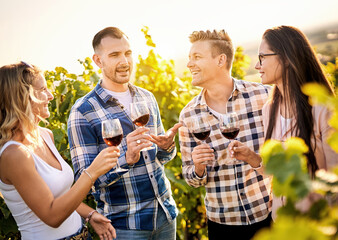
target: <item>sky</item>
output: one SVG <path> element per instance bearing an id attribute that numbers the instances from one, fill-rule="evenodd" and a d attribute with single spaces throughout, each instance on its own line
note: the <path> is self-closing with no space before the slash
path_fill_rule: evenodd
<path id="1" fill-rule="evenodd" d="M 245 43 L 259 40 L 266 29 L 272 27 L 280 25 L 291 25 L 299 28 L 304 31 L 313 28 L 318 28 L 324 24 L 338 23 L 338 0 L 285 0 L 281 1 L 271 0 L 128 0 L 21 0 L 0 0 L 0 66 L 17 62 L 23 60 L 31 63 L 45 70 L 52 70 L 59 65 L 74 73 L 81 73 L 82 68 L 77 60 L 92 56 L 93 52 L 91 44 L 92 39 L 97 32 L 108 26 L 118 27 L 129 36 L 135 63 L 139 54 L 144 56 L 151 49 L 145 45 L 145 39 L 141 30 L 144 26 L 149 26 L 149 32 L 157 46 L 155 51 L 165 59 L 188 58 L 190 44 L 188 38 L 189 34 L 196 30 L 226 29 L 236 47 Z"/>

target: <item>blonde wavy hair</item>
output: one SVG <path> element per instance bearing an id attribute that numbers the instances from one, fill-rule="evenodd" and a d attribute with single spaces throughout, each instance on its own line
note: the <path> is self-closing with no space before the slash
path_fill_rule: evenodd
<path id="1" fill-rule="evenodd" d="M 17 64 L 6 65 L 0 68 L 0 147 L 13 138 L 14 135 L 19 131 L 21 131 L 24 137 L 30 142 L 34 144 L 40 143 L 40 138 L 38 130 L 38 123 L 32 109 L 32 101 L 36 101 L 32 84 L 37 80 L 41 73 L 41 71 L 35 66 L 22 62 Z"/>

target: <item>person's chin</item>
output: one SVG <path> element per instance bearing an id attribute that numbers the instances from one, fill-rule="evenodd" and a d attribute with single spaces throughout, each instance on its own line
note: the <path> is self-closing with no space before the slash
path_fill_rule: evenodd
<path id="1" fill-rule="evenodd" d="M 193 86 L 198 87 L 202 87 L 202 84 L 201 86 L 202 82 L 197 80 L 195 82 L 194 79 L 191 83 Z"/>
<path id="2" fill-rule="evenodd" d="M 130 80 L 130 75 L 125 75 L 127 76 L 117 76 L 116 79 L 119 83 L 123 84 L 124 83 L 128 83 Z"/>
<path id="3" fill-rule="evenodd" d="M 199 85 L 201 81 L 199 78 L 193 77 L 192 80 L 191 84 L 194 86 L 199 86 Z"/>

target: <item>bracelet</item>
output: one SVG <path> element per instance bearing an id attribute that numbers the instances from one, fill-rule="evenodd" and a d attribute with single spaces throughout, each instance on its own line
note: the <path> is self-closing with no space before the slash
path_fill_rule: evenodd
<path id="1" fill-rule="evenodd" d="M 88 214 L 88 215 L 85 220 L 87 224 L 89 222 L 92 216 L 95 212 L 96 212 L 98 211 L 94 210 L 92 211 Z"/>
<path id="2" fill-rule="evenodd" d="M 169 152 L 173 151 L 173 150 L 176 146 L 175 141 L 174 140 L 171 145 L 166 149 L 164 149 L 164 151 Z"/>
<path id="3" fill-rule="evenodd" d="M 90 179 L 92 183 L 92 187 L 94 184 L 94 182 L 92 177 L 88 171 L 86 170 L 88 169 L 84 169 L 83 172 L 87 174 Z"/>

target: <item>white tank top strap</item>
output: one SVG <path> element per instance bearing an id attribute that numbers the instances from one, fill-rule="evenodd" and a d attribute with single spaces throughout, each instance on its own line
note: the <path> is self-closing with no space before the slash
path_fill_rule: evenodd
<path id="1" fill-rule="evenodd" d="M 24 147 L 24 144 L 14 141 L 15 140 L 11 140 L 7 142 L 6 142 L 0 150 L 0 156 L 1 156 L 4 150 L 9 146 L 14 144 L 17 145 L 23 145 Z"/>

